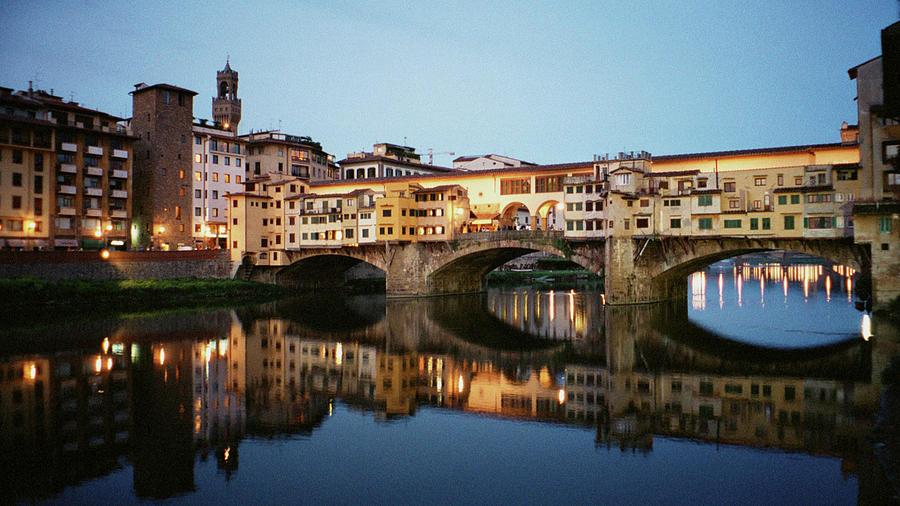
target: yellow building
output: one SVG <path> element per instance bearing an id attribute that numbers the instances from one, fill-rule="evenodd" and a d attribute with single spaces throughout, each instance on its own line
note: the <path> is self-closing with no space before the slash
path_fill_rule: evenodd
<path id="1" fill-rule="evenodd" d="M 415 242 L 417 238 L 416 233 L 417 221 L 416 217 L 417 207 L 413 192 L 423 189 L 420 184 L 408 182 L 393 182 L 384 184 L 385 196 L 375 201 L 376 235 L 376 241 L 404 241 Z"/>
<path id="2" fill-rule="evenodd" d="M 470 216 L 468 193 L 465 188 L 459 185 L 443 185 L 438 187 L 418 189 L 414 193 L 416 205 L 417 227 L 416 234 L 419 241 L 443 241 L 452 240 L 454 233 L 464 232 Z"/>

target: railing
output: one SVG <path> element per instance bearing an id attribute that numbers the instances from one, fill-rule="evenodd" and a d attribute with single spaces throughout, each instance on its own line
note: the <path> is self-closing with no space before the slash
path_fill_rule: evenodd
<path id="1" fill-rule="evenodd" d="M 467 241 L 487 241 L 510 240 L 550 240 L 564 237 L 564 231 L 560 230 L 503 230 L 499 231 L 464 233 L 454 233 L 450 240 Z"/>

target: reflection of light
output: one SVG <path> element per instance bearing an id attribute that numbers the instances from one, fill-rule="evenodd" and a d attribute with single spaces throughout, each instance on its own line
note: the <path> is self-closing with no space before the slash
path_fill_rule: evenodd
<path id="1" fill-rule="evenodd" d="M 160 350 L 159 357 L 159 361 L 160 365 L 164 365 L 165 363 L 165 352 L 164 348 L 161 348 Z"/>
<path id="2" fill-rule="evenodd" d="M 803 269 L 803 287 L 804 299 L 808 299 L 809 293 L 809 276 L 810 272 L 808 266 Z"/>
<path id="3" fill-rule="evenodd" d="M 219 341 L 218 348 L 218 352 L 220 357 L 224 357 L 226 355 L 228 347 L 228 339 L 222 339 L 220 340 Z"/>
<path id="4" fill-rule="evenodd" d="M 564 389 L 559 389 L 558 394 L 558 400 L 559 404 L 564 404 L 566 396 L 565 391 Z"/>
<path id="5" fill-rule="evenodd" d="M 864 340 L 868 341 L 872 337 L 871 328 L 871 320 L 869 314 L 863 314 L 861 325 L 861 335 Z"/>
<path id="6" fill-rule="evenodd" d="M 736 280 L 738 296 L 738 306 L 742 306 L 742 292 L 743 278 L 743 274 L 739 273 Z"/>
<path id="7" fill-rule="evenodd" d="M 223 455 L 223 459 L 226 463 L 229 459 L 230 455 L 230 447 L 226 447 L 226 448 Z"/>
<path id="8" fill-rule="evenodd" d="M 109 338 L 105 337 L 102 342 L 102 349 L 104 354 L 108 353 L 110 345 Z"/>
<path id="9" fill-rule="evenodd" d="M 105 260 L 110 258 L 110 254 L 109 250 L 105 249 L 101 250 L 101 258 Z"/>
<path id="10" fill-rule="evenodd" d="M 457 388 L 459 393 L 463 393 L 464 389 L 464 380 L 462 375 L 460 375 L 458 379 L 458 384 Z"/>
<path id="11" fill-rule="evenodd" d="M 32 363 L 26 368 L 26 375 L 29 379 L 33 380 L 36 379 L 37 373 L 37 368 L 36 364 Z"/>
<path id="12" fill-rule="evenodd" d="M 720 272 L 718 278 L 719 303 L 720 310 L 724 305 L 724 276 L 722 272 Z"/>
<path id="13" fill-rule="evenodd" d="M 847 293 L 847 298 L 848 302 L 852 302 L 852 279 L 851 277 L 847 277 L 846 281 Z"/>
<path id="14" fill-rule="evenodd" d="M 207 363 L 210 361 L 212 354 L 212 343 L 208 343 L 206 348 L 205 355 L 205 359 Z"/>
<path id="15" fill-rule="evenodd" d="M 100 372 L 102 371 L 102 357 L 98 356 L 95 361 L 95 372 L 99 373 Z"/>
<path id="16" fill-rule="evenodd" d="M 108 357 L 107 360 L 106 366 L 108 370 L 111 370 L 113 367 L 113 361 L 112 357 Z"/>
<path id="17" fill-rule="evenodd" d="M 789 296 L 788 295 L 788 291 L 789 285 L 788 276 L 786 273 L 783 279 L 783 292 L 785 297 Z"/>
<path id="18" fill-rule="evenodd" d="M 701 310 L 705 309 L 706 299 L 705 295 L 706 289 L 706 273 L 703 271 L 699 271 L 692 274 L 690 278 L 692 301 L 691 299 L 692 308 L 696 310 Z"/>
<path id="19" fill-rule="evenodd" d="M 436 380 L 436 388 L 439 393 L 442 389 L 443 383 L 442 381 L 442 377 L 438 376 Z"/>
<path id="20" fill-rule="evenodd" d="M 549 305 L 550 319 L 551 321 L 555 320 L 555 295 L 554 291 L 551 290 L 549 293 Z"/>
<path id="21" fill-rule="evenodd" d="M 831 300 L 831 277 L 827 274 L 825 277 L 826 298 L 827 302 Z"/>
<path id="22" fill-rule="evenodd" d="M 573 289 L 569 293 L 569 317 L 570 323 L 574 323 L 575 317 L 575 302 L 574 298 L 575 294 Z"/>
<path id="23" fill-rule="evenodd" d="M 764 292 L 765 290 L 764 283 L 765 285 L 764 279 L 761 275 L 759 279 L 760 287 L 761 304 L 764 308 L 765 304 L 765 296 Z"/>
<path id="24" fill-rule="evenodd" d="M 341 365 L 342 363 L 342 358 L 343 354 L 342 347 L 342 343 L 337 343 L 335 349 L 334 356 L 335 354 L 335 361 L 336 365 Z"/>

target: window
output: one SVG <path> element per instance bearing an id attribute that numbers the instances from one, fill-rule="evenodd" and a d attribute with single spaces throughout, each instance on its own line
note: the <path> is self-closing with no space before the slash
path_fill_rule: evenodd
<path id="1" fill-rule="evenodd" d="M 762 229 L 765 230 L 770 230 L 771 228 L 771 219 L 769 218 L 762 218 Z"/>
<path id="2" fill-rule="evenodd" d="M 12 185 L 17 187 L 21 187 L 22 185 L 22 174 L 20 173 L 14 172 L 12 175 Z"/>
<path id="3" fill-rule="evenodd" d="M 13 196 L 12 199 L 12 208 L 15 209 L 21 209 L 22 205 L 22 197 L 20 196 Z"/>
<path id="4" fill-rule="evenodd" d="M 176 219 L 180 219 L 181 217 L 181 206 L 176 206 L 174 207 L 175 217 Z"/>
<path id="5" fill-rule="evenodd" d="M 679 218 L 671 218 L 670 221 L 670 228 L 681 228 L 681 219 Z"/>
<path id="6" fill-rule="evenodd" d="M 22 164 L 23 162 L 23 152 L 20 150 L 13 150 L 13 163 L 18 164 Z"/>
<path id="7" fill-rule="evenodd" d="M 195 171 L 195 179 L 196 181 L 200 181 L 202 180 L 202 176 L 200 171 Z"/>
<path id="8" fill-rule="evenodd" d="M 756 218 L 750 218 L 750 230 L 758 230 L 758 219 Z"/>
<path id="9" fill-rule="evenodd" d="M 711 195 L 700 195 L 702 196 L 698 196 L 698 206 L 704 207 L 713 205 L 713 200 Z"/>
<path id="10" fill-rule="evenodd" d="M 798 194 L 794 194 L 790 195 L 790 203 L 793 204 L 799 204 L 800 202 L 800 195 Z"/>
<path id="11" fill-rule="evenodd" d="M 712 218 L 700 218 L 698 221 L 698 228 L 701 230 L 711 230 L 712 228 Z"/>
<path id="12" fill-rule="evenodd" d="M 802 176 L 796 176 L 794 179 L 794 183 L 797 187 L 798 186 L 802 185 Z"/>
<path id="13" fill-rule="evenodd" d="M 516 194 L 526 194 L 531 192 L 530 183 L 530 178 L 517 178 L 515 179 L 501 179 L 501 195 Z"/>
<path id="14" fill-rule="evenodd" d="M 785 195 L 779 195 L 778 198 L 778 204 L 781 205 L 786 205 L 787 203 L 787 196 Z"/>
<path id="15" fill-rule="evenodd" d="M 892 230 L 892 221 L 891 217 L 887 216 L 880 216 L 878 222 L 879 220 L 879 231 L 882 233 L 890 233 Z"/>
<path id="16" fill-rule="evenodd" d="M 202 208 L 200 207 L 195 207 L 194 210 L 194 216 L 198 217 L 202 216 Z"/>
<path id="17" fill-rule="evenodd" d="M 636 227 L 640 229 L 644 228 L 648 228 L 649 224 L 649 219 L 647 218 L 636 218 Z"/>
<path id="18" fill-rule="evenodd" d="M 392 213 L 392 210 L 390 209 L 384 209 L 382 212 L 382 216 L 385 217 L 391 217 Z"/>
<path id="19" fill-rule="evenodd" d="M 740 200 L 738 199 L 730 199 L 729 202 L 729 208 L 732 209 L 739 209 L 740 207 Z"/>
<path id="20" fill-rule="evenodd" d="M 212 158 L 213 158 L 212 162 L 213 164 L 217 164 L 219 163 L 219 159 L 218 155 L 214 154 L 213 154 Z"/>
<path id="21" fill-rule="evenodd" d="M 767 178 L 764 176 L 758 176 L 754 177 L 754 185 L 757 186 L 765 186 L 766 184 Z"/>
<path id="22" fill-rule="evenodd" d="M 725 182 L 724 185 L 724 191 L 727 192 L 734 192 L 736 191 L 735 186 L 735 182 Z"/>
<path id="23" fill-rule="evenodd" d="M 794 216 L 784 216 L 784 229 L 787 230 L 793 230 L 795 225 L 794 224 Z"/>
<path id="24" fill-rule="evenodd" d="M 535 178 L 535 192 L 538 193 L 557 192 L 562 190 L 562 182 L 565 176 L 543 176 Z"/>
<path id="25" fill-rule="evenodd" d="M 630 184 L 631 180 L 631 173 L 627 172 L 623 173 L 617 174 L 615 176 L 617 186 L 618 185 L 626 185 Z"/>
<path id="26" fill-rule="evenodd" d="M 735 219 L 730 220 L 726 219 L 725 221 L 724 219 L 724 228 L 741 228 L 742 224 L 742 220 L 733 220 Z"/>
<path id="27" fill-rule="evenodd" d="M 778 174 L 777 177 L 777 185 L 779 186 L 783 186 L 784 184 L 784 178 L 783 174 Z"/>

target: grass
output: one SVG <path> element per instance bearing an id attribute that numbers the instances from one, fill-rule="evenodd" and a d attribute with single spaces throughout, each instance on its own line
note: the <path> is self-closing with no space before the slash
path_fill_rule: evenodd
<path id="1" fill-rule="evenodd" d="M 579 269 L 579 270 L 546 270 L 523 271 L 494 271 L 487 274 L 487 284 L 494 286 L 513 286 L 532 285 L 539 288 L 553 287 L 558 288 L 574 288 L 586 285 L 595 285 L 602 288 L 603 279 L 588 270 Z"/>

